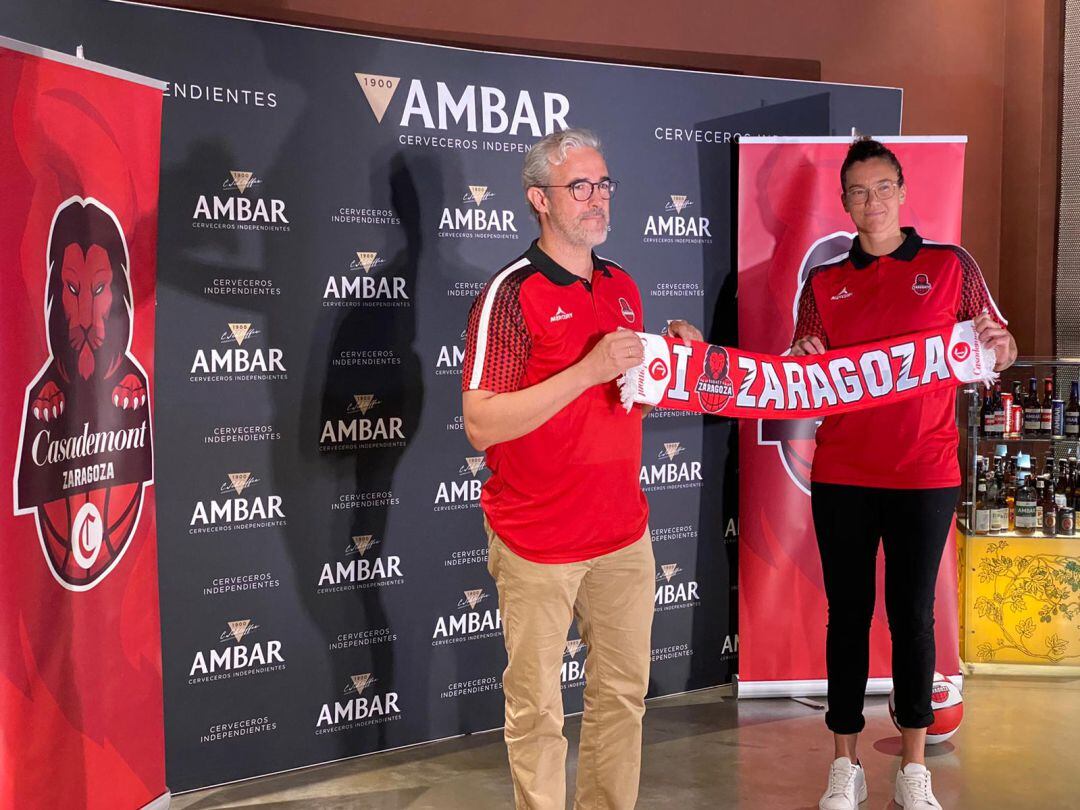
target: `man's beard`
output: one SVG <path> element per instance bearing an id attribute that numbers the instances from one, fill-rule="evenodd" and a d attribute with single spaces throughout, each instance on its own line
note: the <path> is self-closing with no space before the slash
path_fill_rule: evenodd
<path id="1" fill-rule="evenodd" d="M 566 217 L 550 214 L 550 221 L 553 229 L 557 231 L 564 240 L 574 246 L 590 249 L 606 241 L 608 224 L 608 215 L 601 209 L 593 209 L 586 213 L 575 217 Z M 587 227 L 597 218 L 602 219 L 604 227 L 598 231 L 592 231 Z"/>

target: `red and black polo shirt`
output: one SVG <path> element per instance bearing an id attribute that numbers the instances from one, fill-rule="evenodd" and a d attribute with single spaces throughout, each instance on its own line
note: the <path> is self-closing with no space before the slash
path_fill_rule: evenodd
<path id="1" fill-rule="evenodd" d="M 591 559 L 629 545 L 645 534 L 649 509 L 639 483 L 643 418 L 638 405 L 628 414 L 620 402 L 615 381 L 590 388 L 531 433 L 487 448 L 487 465 L 493 471 L 482 492 L 481 505 L 492 528 L 514 553 L 537 563 L 565 563 Z M 511 393 L 538 384 L 581 360 L 604 335 L 620 327 L 643 331 L 641 296 L 634 281 L 618 264 L 594 255 L 591 283 L 571 273 L 546 255 L 534 241 L 525 254 L 495 274 L 469 311 L 462 389 Z"/>
<path id="2" fill-rule="evenodd" d="M 892 253 L 879 257 L 865 253 L 857 236 L 850 251 L 812 269 L 803 287 L 793 341 L 808 336 L 818 336 L 827 348 L 840 348 L 928 329 L 944 327 L 988 313 L 1003 326 L 1007 323 L 991 297 L 978 266 L 969 253 L 959 246 L 925 240 L 912 228 L 902 228 L 906 240 Z M 894 404 L 826 418 L 818 429 L 811 479 L 817 482 L 887 488 L 929 488 L 955 486 L 961 482 L 957 455 L 958 435 L 955 418 L 955 388 Z"/>

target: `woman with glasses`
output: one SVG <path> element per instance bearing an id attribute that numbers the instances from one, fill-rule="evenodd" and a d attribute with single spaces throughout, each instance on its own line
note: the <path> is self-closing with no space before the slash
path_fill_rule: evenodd
<path id="1" fill-rule="evenodd" d="M 828 679 L 827 725 L 834 735 L 834 756 L 820 810 L 852 810 L 868 797 L 865 777 L 856 752 L 857 739 L 864 726 L 863 704 L 869 669 L 869 632 L 874 609 L 877 548 L 883 542 L 885 555 L 885 602 L 891 636 L 896 721 L 901 728 L 902 750 L 894 797 L 904 810 L 940 810 L 924 760 L 926 729 L 933 721 L 930 697 L 935 665 L 934 590 L 960 484 L 954 389 L 891 405 L 828 418 L 819 426 L 812 472 L 811 500 L 828 604 L 826 655 Z M 972 319 L 983 344 L 995 350 L 997 372 L 1013 364 L 1017 348 L 973 258 L 960 246 L 932 242 L 899 222 L 907 191 L 902 168 L 895 154 L 880 142 L 863 138 L 852 145 L 841 168 L 841 202 L 858 232 L 849 251 L 812 270 L 802 290 L 791 355 L 809 355 Z"/>

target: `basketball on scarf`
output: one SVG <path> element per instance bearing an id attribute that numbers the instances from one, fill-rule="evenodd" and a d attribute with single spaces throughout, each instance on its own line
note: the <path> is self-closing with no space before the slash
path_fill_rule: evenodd
<path id="1" fill-rule="evenodd" d="M 951 738 L 960 726 L 963 715 L 963 702 L 961 690 L 954 682 L 944 675 L 935 672 L 931 693 L 931 706 L 934 717 L 932 724 L 927 729 L 926 743 L 931 744 L 941 743 Z M 895 690 L 889 696 L 889 712 L 894 724 L 899 730 L 895 715 Z"/>

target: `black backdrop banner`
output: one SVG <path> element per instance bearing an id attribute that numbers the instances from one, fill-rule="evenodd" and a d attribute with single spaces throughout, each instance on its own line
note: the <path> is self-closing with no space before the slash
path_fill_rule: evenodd
<path id="1" fill-rule="evenodd" d="M 0 33 L 69 52 L 81 41 L 93 59 L 166 80 L 159 232 L 157 384 L 158 513 L 168 780 L 175 792 L 502 725 L 503 648 L 494 585 L 489 577 L 478 496 L 488 472 L 463 435 L 459 392 L 466 312 L 487 278 L 527 248 L 536 231 L 519 183 L 523 154 L 543 133 L 569 125 L 591 127 L 602 137 L 611 174 L 621 183 L 604 254 L 626 266 L 641 287 L 649 332 L 678 316 L 701 325 L 709 342 L 734 345 L 736 335 L 733 260 L 733 138 L 740 135 L 899 133 L 900 90 L 741 77 L 487 53 L 88 0 L 41 3 L 16 0 L 0 10 Z M 651 503 L 657 585 L 651 696 L 730 682 L 737 660 L 735 569 L 738 530 L 735 433 L 727 421 L 662 410 L 646 419 L 641 481 Z M 581 710 L 585 648 L 571 629 L 562 671 L 568 712 Z"/>

